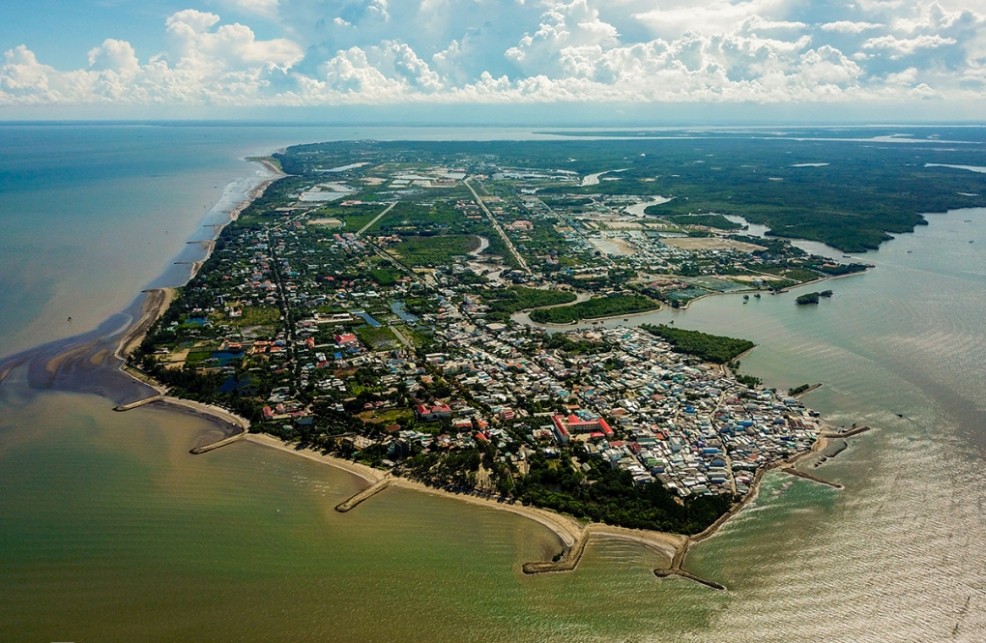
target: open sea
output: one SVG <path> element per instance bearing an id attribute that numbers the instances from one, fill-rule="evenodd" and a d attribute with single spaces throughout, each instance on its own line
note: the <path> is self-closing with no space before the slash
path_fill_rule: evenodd
<path id="1" fill-rule="evenodd" d="M 874 428 L 813 473 L 846 485 L 843 491 L 777 473 L 768 474 L 758 498 L 714 537 L 691 550 L 685 567 L 728 587 L 721 593 L 680 578 L 658 579 L 659 554 L 627 542 L 593 540 L 576 572 L 527 577 L 520 565 L 558 551 L 558 540 L 544 528 L 518 516 L 408 490 L 390 489 L 348 514 L 332 510 L 363 483 L 342 471 L 254 444 L 241 443 L 198 457 L 187 451 L 216 429 L 192 415 L 149 407 L 119 415 L 104 397 L 32 388 L 19 368 L 0 387 L 0 641 L 262 640 L 471 641 L 982 641 L 986 635 L 986 208 L 927 215 L 930 223 L 861 257 L 877 266 L 865 274 L 827 282 L 836 295 L 818 306 L 795 307 L 792 293 L 743 303 L 739 296 L 708 297 L 685 311 L 658 312 L 647 320 L 752 339 L 760 345 L 743 360 L 743 370 L 778 388 L 821 382 L 804 400 L 834 425 L 865 424 Z M 266 175 L 261 166 L 243 160 L 294 143 L 356 138 L 536 138 L 523 130 L 355 128 L 186 124 L 0 124 L 0 358 L 91 330 L 125 310 L 144 287 L 181 284 L 201 252 L 200 242 Z"/>

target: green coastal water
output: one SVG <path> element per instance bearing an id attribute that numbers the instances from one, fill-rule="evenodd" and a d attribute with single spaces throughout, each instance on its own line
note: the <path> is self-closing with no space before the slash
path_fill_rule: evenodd
<path id="1" fill-rule="evenodd" d="M 0 391 L 0 640 L 409 640 L 870 641 L 981 640 L 986 629 L 986 490 L 982 472 L 986 457 L 986 330 L 986 210 L 930 215 L 932 223 L 864 257 L 878 266 L 865 275 L 830 282 L 836 296 L 816 307 L 795 307 L 796 292 L 742 304 L 739 297 L 706 298 L 685 311 L 652 316 L 685 327 L 751 338 L 761 346 L 744 359 L 744 370 L 780 387 L 823 382 L 806 400 L 835 425 L 857 422 L 875 427 L 815 473 L 846 485 L 842 491 L 779 474 L 767 475 L 758 500 L 688 555 L 687 568 L 727 585 L 721 593 L 684 580 L 653 577 L 661 556 L 628 542 L 594 541 L 574 573 L 525 577 L 519 566 L 555 553 L 559 543 L 549 531 L 517 516 L 404 490 L 390 489 L 346 515 L 332 509 L 363 483 L 330 467 L 245 442 L 198 457 L 187 451 L 215 430 L 193 416 L 149 407 L 119 415 L 103 397 L 28 389 L 18 369 Z"/>

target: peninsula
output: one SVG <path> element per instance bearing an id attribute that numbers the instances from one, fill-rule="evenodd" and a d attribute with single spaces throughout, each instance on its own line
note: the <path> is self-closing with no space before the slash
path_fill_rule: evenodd
<path id="1" fill-rule="evenodd" d="M 640 323 L 648 312 L 718 293 L 777 294 L 796 285 L 863 271 L 867 265 L 810 255 L 780 237 L 754 235 L 733 217 L 688 207 L 690 189 L 638 151 L 639 142 L 588 144 L 347 142 L 293 147 L 271 159 L 286 172 L 221 233 L 210 256 L 129 357 L 130 365 L 167 387 L 171 395 L 221 406 L 248 420 L 250 429 L 380 470 L 381 490 L 393 479 L 554 510 L 582 520 L 628 528 L 687 534 L 702 533 L 751 492 L 761 472 L 811 450 L 820 436 L 821 421 L 797 399 L 736 373 L 737 359 L 752 343 Z M 855 239 L 876 224 L 884 233 L 902 226 L 862 212 L 841 232 Z M 737 199 L 719 212 L 753 217 L 761 203 Z M 793 190 L 792 199 L 806 198 L 804 187 Z M 601 324 L 614 316 L 626 325 Z"/>

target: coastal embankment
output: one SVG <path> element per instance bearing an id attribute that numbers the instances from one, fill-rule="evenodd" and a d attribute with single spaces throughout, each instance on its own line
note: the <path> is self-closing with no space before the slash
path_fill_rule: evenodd
<path id="1" fill-rule="evenodd" d="M 659 552 L 669 558 L 671 566 L 654 571 L 660 575 L 678 575 L 721 589 L 717 583 L 698 578 L 682 568 L 690 545 L 712 535 L 733 515 L 742 509 L 756 494 L 763 471 L 759 472 L 747 497 L 708 529 L 696 536 L 626 529 L 595 523 L 587 525 L 572 517 L 510 501 L 501 501 L 476 495 L 449 492 L 385 473 L 367 466 L 290 445 L 270 436 L 249 434 L 249 422 L 220 407 L 167 396 L 165 388 L 131 368 L 125 367 L 125 360 L 139 345 L 155 322 L 169 307 L 177 294 L 173 288 L 158 288 L 145 291 L 140 302 L 140 309 L 120 331 L 120 323 L 113 332 L 62 345 L 60 349 L 37 353 L 45 358 L 44 370 L 52 380 L 65 371 L 75 371 L 74 365 L 84 365 L 88 371 L 106 372 L 111 365 L 115 373 L 125 372 L 127 381 L 154 392 L 134 401 L 118 403 L 117 410 L 124 411 L 148 404 L 166 404 L 209 419 L 223 429 L 224 436 L 215 442 L 193 448 L 191 453 L 203 453 L 239 440 L 246 440 L 333 466 L 360 477 L 369 486 L 336 506 L 340 512 L 346 512 L 391 487 L 400 487 L 512 513 L 539 523 L 556 535 L 561 545 L 561 552 L 555 561 L 533 562 L 523 565 L 523 572 L 530 574 L 570 571 L 577 567 L 591 538 L 615 539 L 634 542 Z M 230 212 L 229 221 L 234 221 L 251 200 L 259 196 L 274 177 L 256 186 L 249 199 Z M 193 264 L 191 276 L 195 274 L 207 258 Z M 206 251 L 210 253 L 215 244 L 207 243 Z M 111 381 L 118 385 L 122 377 L 117 377 Z M 216 226 L 216 235 L 221 232 L 223 226 Z M 117 389 L 114 396 L 119 397 L 121 389 Z"/>

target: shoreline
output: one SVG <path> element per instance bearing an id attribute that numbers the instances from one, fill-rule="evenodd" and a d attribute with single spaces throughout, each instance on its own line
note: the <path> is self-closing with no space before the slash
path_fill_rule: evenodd
<path id="1" fill-rule="evenodd" d="M 301 457 L 305 459 L 330 466 L 362 479 L 369 485 L 338 505 L 346 505 L 350 500 L 357 499 L 353 506 L 340 511 L 348 511 L 367 498 L 359 498 L 368 491 L 382 491 L 382 488 L 374 490 L 377 486 L 399 488 L 439 497 L 451 499 L 477 506 L 511 513 L 538 523 L 553 533 L 564 547 L 559 561 L 526 563 L 543 567 L 524 573 L 540 573 L 575 569 L 589 539 L 598 538 L 632 542 L 658 552 L 672 560 L 681 555 L 691 537 L 674 533 L 628 528 L 593 522 L 583 524 L 574 517 L 549 510 L 517 503 L 498 502 L 492 499 L 451 492 L 401 477 L 397 477 L 372 467 L 305 448 L 299 448 L 272 435 L 252 433 L 246 436 L 245 441 Z M 560 565 L 567 569 L 557 569 Z"/>
<path id="2" fill-rule="evenodd" d="M 169 308 L 177 296 L 179 289 L 185 286 L 195 276 L 210 257 L 215 248 L 217 240 L 227 226 L 238 219 L 241 213 L 263 194 L 272 183 L 286 176 L 277 166 L 265 159 L 248 159 L 265 167 L 272 175 L 251 188 L 246 197 L 229 210 L 225 223 L 213 225 L 214 234 L 211 239 L 195 242 L 202 243 L 206 251 L 204 257 L 191 263 L 190 275 L 181 286 L 152 288 L 141 291 L 144 296 L 139 317 L 131 321 L 121 333 L 113 357 L 121 362 L 118 370 L 136 381 L 153 389 L 164 396 L 168 388 L 127 364 L 128 357 L 142 342 L 153 325 Z M 59 364 L 57 356 L 48 362 L 47 368 L 57 370 Z M 223 410 L 215 407 L 219 419 L 229 421 L 223 414 Z M 167 401 L 186 406 L 177 398 L 169 397 Z M 236 424 L 245 421 L 247 430 L 250 423 L 236 415 L 238 421 L 229 423 Z M 90 344 L 80 346 L 80 350 L 91 349 Z"/>
<path id="3" fill-rule="evenodd" d="M 298 456 L 308 460 L 334 467 L 361 479 L 371 487 L 387 480 L 389 486 L 457 500 L 478 506 L 487 507 L 516 514 L 537 522 L 551 531 L 559 538 L 565 547 L 572 547 L 582 536 L 584 527 L 574 518 L 543 509 L 517 504 L 499 503 L 489 499 L 463 494 L 458 494 L 428 486 L 422 483 L 391 475 L 385 472 L 363 464 L 326 454 L 307 448 L 298 448 L 291 443 L 267 434 L 251 433 L 244 439 L 248 442 Z"/>
<path id="4" fill-rule="evenodd" d="M 144 338 L 153 325 L 167 310 L 177 296 L 178 290 L 196 276 L 202 267 L 210 258 L 215 248 L 218 238 L 229 224 L 236 221 L 242 212 L 261 196 L 271 184 L 287 175 L 273 163 L 265 158 L 254 158 L 247 161 L 258 163 L 272 173 L 271 177 L 265 179 L 250 190 L 245 199 L 229 210 L 226 222 L 212 226 L 215 232 L 211 239 L 201 241 L 206 251 L 204 257 L 191 263 L 190 273 L 184 284 L 179 287 L 166 287 L 149 289 L 142 291 L 145 295 L 141 317 L 125 330 L 114 356 L 126 363 L 126 359 Z M 142 383 L 148 383 L 145 378 L 139 378 Z M 126 369 L 127 374 L 133 376 L 130 369 Z"/>
<path id="5" fill-rule="evenodd" d="M 247 434 L 244 440 L 333 467 L 362 479 L 368 485 L 337 505 L 337 511 L 347 512 L 389 486 L 456 500 L 478 506 L 512 513 L 536 522 L 551 531 L 560 541 L 563 549 L 555 560 L 523 563 L 522 568 L 525 574 L 557 573 L 576 570 L 590 539 L 609 539 L 632 542 L 662 554 L 670 560 L 668 566 L 653 570 L 658 577 L 679 576 L 719 590 L 725 589 L 721 584 L 697 576 L 684 568 L 691 547 L 713 537 L 733 518 L 758 498 L 764 477 L 774 470 L 838 489 L 843 489 L 841 484 L 830 482 L 799 471 L 790 471 L 802 460 L 822 451 L 829 445 L 825 422 L 818 427 L 818 438 L 811 448 L 758 470 L 746 496 L 704 530 L 694 535 L 628 528 L 594 522 L 584 523 L 571 516 L 532 506 L 501 502 L 486 498 L 450 492 L 404 478 L 358 463 L 308 449 L 302 449 L 268 434 Z"/>
<path id="6" fill-rule="evenodd" d="M 242 439 L 328 465 L 360 478 L 368 484 L 368 488 L 392 486 L 462 501 L 475 505 L 509 512 L 536 522 L 555 534 L 562 546 L 562 552 L 556 561 L 527 564 L 541 567 L 532 573 L 563 571 L 577 566 L 591 537 L 616 539 L 633 542 L 667 555 L 671 561 L 668 573 L 694 578 L 681 568 L 690 546 L 714 535 L 724 524 L 756 498 L 763 475 L 771 469 L 790 466 L 827 444 L 819 431 L 819 439 L 810 450 L 758 471 L 749 494 L 705 530 L 694 536 L 647 530 L 635 530 L 598 523 L 583 523 L 573 517 L 545 509 L 450 492 L 386 473 L 365 465 L 305 449 L 299 449 L 270 435 L 249 433 L 250 421 L 217 406 L 167 396 L 167 388 L 128 365 L 126 359 L 144 338 L 153 325 L 174 301 L 179 288 L 153 288 L 144 291 L 139 314 L 132 317 L 123 329 L 108 336 L 69 346 L 48 358 L 44 367 L 53 378 L 60 369 L 74 361 L 84 360 L 93 366 L 110 365 L 110 358 L 118 360 L 115 369 L 129 380 L 150 388 L 158 393 L 149 401 L 179 407 L 222 426 L 225 434 L 227 424 L 240 429 L 239 433 L 227 434 L 221 439 L 193 449 L 191 453 L 201 453 Z M 209 257 L 220 234 L 272 183 L 286 174 L 267 160 L 251 159 L 262 164 L 275 175 L 262 181 L 249 192 L 249 196 L 230 211 L 226 223 L 214 226 L 216 236 L 206 245 L 207 255 L 201 260 L 193 262 L 188 280 L 192 279 Z M 655 310 L 598 319 L 602 320 L 649 314 Z M 368 490 L 363 488 L 354 498 Z"/>
<path id="7" fill-rule="evenodd" d="M 566 304 L 558 304 L 519 311 L 509 318 L 516 323 L 551 331 L 582 330 L 582 326 L 596 324 L 621 319 L 630 319 L 669 310 L 688 310 L 692 304 L 707 298 L 749 294 L 766 292 L 761 289 L 746 288 L 744 289 L 721 292 L 709 292 L 689 300 L 676 308 L 662 301 L 658 308 L 646 311 L 592 318 L 586 318 L 563 324 L 534 322 L 528 315 L 532 310 L 570 306 L 579 302 L 573 302 Z M 799 288 L 834 280 L 863 275 L 873 267 L 864 271 L 840 275 L 823 276 L 816 279 L 798 284 L 790 288 Z"/>

